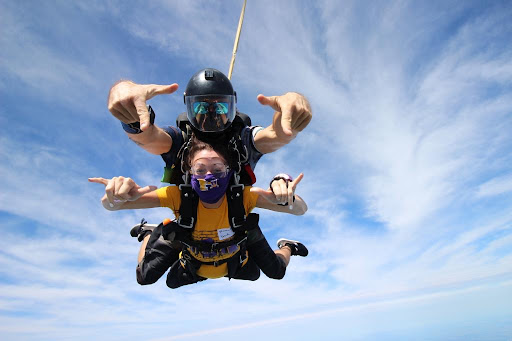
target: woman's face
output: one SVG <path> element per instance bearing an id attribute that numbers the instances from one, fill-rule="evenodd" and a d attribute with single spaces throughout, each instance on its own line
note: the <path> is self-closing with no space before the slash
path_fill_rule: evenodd
<path id="1" fill-rule="evenodd" d="M 201 150 L 196 152 L 192 159 L 191 167 L 191 171 L 193 175 L 200 176 L 205 176 L 209 173 L 214 174 L 225 174 L 227 170 L 226 160 L 216 152 L 212 150 Z"/>

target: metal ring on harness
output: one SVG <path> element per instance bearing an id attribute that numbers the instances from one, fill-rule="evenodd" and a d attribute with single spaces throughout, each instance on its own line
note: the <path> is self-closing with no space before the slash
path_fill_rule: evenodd
<path id="1" fill-rule="evenodd" d="M 180 216 L 176 221 L 178 225 L 184 228 L 191 229 L 194 227 L 195 220 L 194 217 L 188 217 L 190 218 L 190 222 L 189 224 L 185 223 L 182 223 L 182 217 Z"/>

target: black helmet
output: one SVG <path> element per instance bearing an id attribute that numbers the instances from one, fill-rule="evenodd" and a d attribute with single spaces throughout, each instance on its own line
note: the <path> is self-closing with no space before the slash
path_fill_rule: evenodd
<path id="1" fill-rule="evenodd" d="M 197 72 L 190 80 L 187 85 L 184 95 L 184 101 L 187 107 L 187 116 L 189 121 L 195 129 L 204 132 L 219 132 L 224 130 L 230 126 L 234 119 L 236 114 L 236 92 L 234 91 L 230 81 L 223 73 L 215 69 L 209 68 Z"/>

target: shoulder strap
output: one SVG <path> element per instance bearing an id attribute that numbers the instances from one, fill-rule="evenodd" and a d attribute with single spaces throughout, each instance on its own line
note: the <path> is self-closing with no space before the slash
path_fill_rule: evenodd
<path id="1" fill-rule="evenodd" d="M 250 117 L 242 113 L 238 112 L 229 130 L 222 134 L 210 136 L 206 134 L 200 138 L 210 143 L 227 143 L 231 164 L 236 165 L 235 171 L 240 175 L 240 182 L 247 185 L 252 185 L 255 181 L 255 177 L 250 165 L 247 164 L 248 158 L 248 149 L 243 143 L 241 136 L 242 129 L 252 122 Z M 176 121 L 177 126 L 183 131 L 183 143 L 177 154 L 176 162 L 171 166 L 166 165 L 164 178 L 165 182 L 179 185 L 184 183 L 183 175 L 184 177 L 183 161 L 188 153 L 189 149 L 190 138 L 192 134 L 192 129 L 187 118 L 186 113 L 181 113 L 178 117 Z"/>
<path id="2" fill-rule="evenodd" d="M 244 224 L 246 219 L 246 214 L 244 204 L 244 185 L 238 183 L 238 174 L 234 173 L 232 182 L 231 182 L 227 193 L 228 207 L 228 212 L 229 222 L 231 227 L 235 233 L 241 230 L 241 228 Z"/>
<path id="3" fill-rule="evenodd" d="M 199 202 L 199 197 L 195 192 L 190 184 L 180 184 L 179 187 L 181 195 L 181 204 L 179 209 L 180 215 L 176 223 L 183 228 L 190 230 L 190 234 L 192 232 L 195 226 L 197 218 L 197 210 Z"/>
<path id="4" fill-rule="evenodd" d="M 237 182 L 237 174 L 234 174 L 226 195 L 227 199 L 229 223 L 234 232 L 240 231 L 246 220 L 246 213 L 244 205 L 244 185 Z M 179 210 L 180 215 L 177 221 L 178 225 L 193 232 L 197 219 L 197 210 L 199 202 L 199 198 L 190 184 L 179 184 L 181 198 L 181 202 Z"/>

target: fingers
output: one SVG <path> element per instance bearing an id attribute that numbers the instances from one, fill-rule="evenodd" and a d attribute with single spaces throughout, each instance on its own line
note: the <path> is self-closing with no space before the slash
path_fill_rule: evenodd
<path id="1" fill-rule="evenodd" d="M 107 185 L 107 184 L 109 180 L 105 179 L 101 177 L 95 177 L 93 178 L 88 178 L 88 181 L 93 183 L 97 183 L 105 185 Z"/>
<path id="2" fill-rule="evenodd" d="M 284 134 L 290 136 L 292 135 L 292 131 L 291 127 L 292 123 L 292 115 L 290 111 L 287 107 L 286 102 L 283 106 L 279 99 L 279 98 L 283 96 L 265 96 L 261 94 L 257 96 L 258 101 L 263 105 L 267 105 L 271 107 L 276 111 L 282 113 L 281 118 L 281 128 Z"/>
<path id="3" fill-rule="evenodd" d="M 292 134 L 291 126 L 292 122 L 292 116 L 289 110 L 284 110 L 281 106 L 279 99 L 280 96 L 270 96 L 268 97 L 261 94 L 256 97 L 260 103 L 260 104 L 265 105 L 272 107 L 276 111 L 282 113 L 281 118 L 281 126 L 283 131 L 286 135 L 291 136 Z"/>
<path id="4" fill-rule="evenodd" d="M 139 189 L 140 188 L 131 178 L 119 177 L 115 177 L 111 179 L 97 178 L 88 178 L 89 182 L 105 184 L 105 196 L 108 203 L 110 207 L 114 207 L 114 202 L 117 201 L 125 202 L 129 200 L 135 200 L 141 195 L 135 196 L 132 193 L 134 188 Z"/>
<path id="5" fill-rule="evenodd" d="M 88 180 L 89 182 L 102 184 L 106 186 L 105 189 L 105 194 L 103 198 L 102 197 L 102 202 L 106 199 L 110 207 L 113 207 L 113 195 L 107 191 L 107 188 L 109 184 L 110 180 L 108 180 L 104 178 L 98 177 L 94 177 L 96 178 L 88 178 Z"/>
<path id="6" fill-rule="evenodd" d="M 137 114 L 137 117 L 135 121 L 131 121 L 134 122 L 139 121 L 140 123 L 140 128 L 143 132 L 144 131 L 149 127 L 150 123 L 150 116 L 146 103 L 146 99 L 142 97 L 137 97 L 136 99 L 135 97 L 133 104 Z"/>
<path id="7" fill-rule="evenodd" d="M 295 180 L 291 182 L 291 186 L 295 189 L 296 186 L 300 183 L 304 176 L 304 174 L 302 173 L 300 173 Z"/>
<path id="8" fill-rule="evenodd" d="M 257 99 L 260 103 L 260 104 L 269 106 L 273 108 L 274 110 L 279 111 L 280 111 L 280 108 L 276 98 L 279 96 L 268 96 L 268 97 L 261 94 L 260 93 L 257 97 Z"/>
<path id="9" fill-rule="evenodd" d="M 112 178 L 114 179 L 110 179 L 106 185 L 105 190 L 105 195 L 107 199 L 107 201 L 110 207 L 114 207 L 114 199 L 115 183 L 115 179 L 117 178 Z"/>
<path id="10" fill-rule="evenodd" d="M 135 193 L 140 187 L 130 178 L 126 178 L 120 177 L 116 179 L 115 184 L 115 190 L 114 197 L 117 199 L 126 201 L 131 200 L 137 199 L 139 197 L 135 197 L 131 194 L 133 189 Z"/>
<path id="11" fill-rule="evenodd" d="M 296 188 L 303 178 L 303 173 L 300 173 L 297 178 L 293 181 L 287 181 L 283 179 L 275 180 L 271 183 L 272 188 L 271 189 L 274 195 L 275 199 L 275 203 L 280 204 L 284 204 L 288 203 L 289 208 L 293 210 L 293 206 L 295 191 Z"/>
<path id="12" fill-rule="evenodd" d="M 313 116 L 307 113 L 308 112 L 304 112 L 300 115 L 299 115 L 293 120 L 292 125 L 292 130 L 296 132 L 299 132 L 303 130 L 310 122 Z"/>
<path id="13" fill-rule="evenodd" d="M 281 124 L 283 131 L 286 135 L 291 136 L 293 135 L 292 126 L 292 114 L 290 110 L 286 109 L 282 109 Z"/>
<path id="14" fill-rule="evenodd" d="M 113 86 L 109 92 L 108 103 L 108 108 L 112 115 L 125 123 L 130 123 L 138 121 L 138 116 L 134 104 L 134 98 L 142 96 L 145 96 L 145 91 L 143 87 L 130 81 L 121 81 Z"/>
<path id="15" fill-rule="evenodd" d="M 150 116 L 147 107 L 146 101 L 152 98 L 157 95 L 166 94 L 170 94 L 174 92 L 178 89 L 178 83 L 174 83 L 170 85 L 156 85 L 152 84 L 146 86 L 146 95 L 144 98 L 140 97 L 136 98 L 134 102 L 134 105 L 138 114 L 140 123 L 140 130 L 145 131 L 150 127 Z"/>
<path id="16" fill-rule="evenodd" d="M 157 95 L 166 94 L 171 94 L 175 92 L 178 88 L 179 87 L 177 83 L 174 83 L 170 85 L 157 85 L 151 84 L 153 85 L 148 85 L 148 89 L 146 99 L 148 100 L 152 98 Z"/>
<path id="17" fill-rule="evenodd" d="M 290 92 L 280 96 L 272 96 L 268 97 L 261 94 L 256 97 L 261 104 L 271 106 L 276 111 L 281 113 L 279 130 L 286 135 L 290 136 L 303 130 L 308 125 L 312 118 L 311 109 L 309 104 L 305 97 L 297 93 Z"/>
<path id="18" fill-rule="evenodd" d="M 136 84 L 130 81 L 122 81 L 113 86 L 110 91 L 108 101 L 108 107 L 113 116 L 125 123 L 141 122 L 141 130 L 146 130 L 149 126 L 149 115 L 146 104 L 146 101 L 157 95 L 164 94 L 170 94 L 174 92 L 178 89 L 178 84 L 174 83 L 170 85 L 164 85 L 148 84 L 146 85 Z"/>
<path id="19" fill-rule="evenodd" d="M 309 116 L 311 116 L 305 104 L 302 96 L 295 93 L 287 93 L 279 98 L 278 100 L 280 104 L 282 114 L 281 119 L 281 123 L 283 131 L 287 136 L 292 136 L 294 132 L 301 131 L 296 128 L 302 126 L 304 121 L 308 119 Z M 307 126 L 308 121 L 303 127 Z"/>
<path id="20" fill-rule="evenodd" d="M 296 187 L 299 184 L 303 177 L 304 176 L 303 173 L 300 173 L 299 175 L 294 181 L 290 182 L 289 186 L 288 187 L 288 198 L 289 208 L 292 209 L 293 209 L 293 204 L 294 200 L 293 200 Z"/>
<path id="21" fill-rule="evenodd" d="M 118 108 L 111 107 L 113 108 L 109 108 L 109 110 L 112 114 L 115 117 L 122 122 L 126 123 L 130 123 L 134 122 L 132 118 L 130 118 L 130 116 L 128 112 L 123 108 L 121 106 L 118 111 Z"/>
<path id="22" fill-rule="evenodd" d="M 272 187 L 272 192 L 274 193 L 277 203 L 279 203 L 283 204 L 287 202 L 288 202 L 288 186 L 287 181 L 283 179 L 278 179 L 280 180 L 274 180 L 271 185 Z"/>

